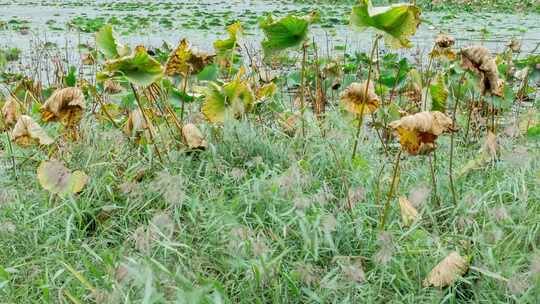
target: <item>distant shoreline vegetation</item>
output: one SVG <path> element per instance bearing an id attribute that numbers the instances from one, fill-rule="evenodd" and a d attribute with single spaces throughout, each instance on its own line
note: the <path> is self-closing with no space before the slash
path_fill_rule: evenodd
<path id="1" fill-rule="evenodd" d="M 424 10 L 437 11 L 459 10 L 462 11 L 476 11 L 480 10 L 484 11 L 501 12 L 509 12 L 540 13 L 540 0 L 419 0 L 415 3 Z M 356 0 L 318 0 L 314 1 L 300 0 L 291 0 L 291 2 L 300 3 L 311 2 L 329 3 L 352 4 L 359 2 Z M 386 5 L 403 2 L 407 2 L 408 1 L 390 0 L 374 0 L 373 5 Z"/>

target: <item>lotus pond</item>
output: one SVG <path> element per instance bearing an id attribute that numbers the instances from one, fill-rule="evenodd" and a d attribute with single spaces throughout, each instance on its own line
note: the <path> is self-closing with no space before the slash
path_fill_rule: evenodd
<path id="1" fill-rule="evenodd" d="M 397 1 L 343 0 L 313 1 L 291 0 L 107 1 L 0 0 L 0 303 L 539 303 L 540 287 L 540 4 L 537 0 Z"/>

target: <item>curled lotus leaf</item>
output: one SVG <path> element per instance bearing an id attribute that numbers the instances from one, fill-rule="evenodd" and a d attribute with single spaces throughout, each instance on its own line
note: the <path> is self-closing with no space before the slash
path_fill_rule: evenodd
<path id="1" fill-rule="evenodd" d="M 44 130 L 29 116 L 25 115 L 19 116 L 19 118 L 12 131 L 11 136 L 15 143 L 19 145 L 24 147 L 34 145 L 32 144 L 48 145 L 52 144 L 54 140 L 46 134 Z"/>
<path id="2" fill-rule="evenodd" d="M 451 252 L 448 256 L 444 258 L 441 262 L 434 267 L 422 284 L 426 287 L 432 286 L 442 288 L 451 285 L 463 275 L 465 274 L 469 267 L 468 262 L 465 258 L 461 257 L 458 252 Z"/>
<path id="3" fill-rule="evenodd" d="M 349 85 L 342 93 L 340 98 L 344 106 L 347 111 L 359 115 L 372 113 L 378 109 L 380 103 L 380 99 L 375 92 L 373 82 L 370 82 L 369 85 L 365 82 L 361 83 L 356 83 L 356 82 Z"/>
<path id="4" fill-rule="evenodd" d="M 196 48 L 191 46 L 187 39 L 182 39 L 177 47 L 170 55 L 165 68 L 165 74 L 169 76 L 181 75 L 182 76 L 194 75 L 200 72 L 208 65 L 212 64 L 214 59 L 215 55 L 209 54 Z"/>
<path id="5" fill-rule="evenodd" d="M 360 0 L 358 4 L 353 7 L 351 15 L 351 24 L 357 31 L 363 31 L 368 28 L 372 28 L 379 32 L 382 32 L 386 43 L 389 47 L 395 49 L 412 47 L 412 42 L 408 39 L 415 34 L 420 23 L 420 16 L 421 12 L 419 8 L 413 4 L 405 3 L 401 3 L 383 7 L 373 7 L 371 0 Z"/>
<path id="6" fill-rule="evenodd" d="M 59 121 L 64 125 L 69 127 L 77 125 L 81 120 L 85 106 L 85 98 L 81 89 L 74 87 L 67 87 L 69 88 L 60 89 L 54 92 L 47 100 L 40 109 L 42 116 L 42 120 L 46 122 L 53 121 Z"/>
<path id="7" fill-rule="evenodd" d="M 436 147 L 435 141 L 440 134 L 452 131 L 453 120 L 443 113 L 436 111 L 430 112 L 422 112 L 406 116 L 390 123 L 390 127 L 397 133 L 402 148 L 412 155 L 427 153 L 435 149 Z"/>
<path id="8" fill-rule="evenodd" d="M 197 127 L 196 125 L 189 123 L 191 124 L 187 124 L 182 127 L 182 135 L 187 145 L 190 149 L 199 150 L 205 150 L 208 146 L 208 145 L 201 132 Z"/>
<path id="9" fill-rule="evenodd" d="M 483 95 L 489 94 L 501 97 L 503 96 L 504 82 L 503 80 L 499 78 L 497 65 L 494 57 L 493 57 L 488 49 L 482 46 L 473 46 L 461 50 L 462 64 L 464 68 L 472 71 L 480 76 L 479 86 Z"/>

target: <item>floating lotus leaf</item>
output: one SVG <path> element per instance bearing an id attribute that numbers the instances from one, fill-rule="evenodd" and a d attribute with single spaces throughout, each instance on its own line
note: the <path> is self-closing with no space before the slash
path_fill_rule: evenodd
<path id="1" fill-rule="evenodd" d="M 366 91 L 367 81 L 362 83 L 353 83 L 348 86 L 343 92 L 340 97 L 343 104 L 346 110 L 352 113 L 361 115 L 366 114 L 373 113 L 379 107 L 380 101 L 379 97 L 375 93 L 373 82 L 369 82 L 369 86 Z"/>
<path id="2" fill-rule="evenodd" d="M 403 48 L 411 48 L 412 44 L 409 38 L 415 34 L 420 22 L 420 9 L 415 5 L 406 3 L 394 4 L 390 6 L 382 7 L 373 7 L 370 0 L 360 0 L 358 4 L 352 8 L 351 23 L 356 30 L 362 31 L 368 28 L 373 28 L 383 33 L 386 43 L 389 47 L 394 49 Z"/>
<path id="3" fill-rule="evenodd" d="M 19 118 L 12 131 L 11 136 L 15 142 L 17 144 L 21 146 L 29 146 L 38 143 L 41 145 L 49 145 L 54 142 L 52 138 L 48 136 L 42 128 L 30 117 L 26 115 L 19 116 Z"/>
<path id="4" fill-rule="evenodd" d="M 40 108 L 42 120 L 46 122 L 53 121 L 59 121 L 64 125 L 70 127 L 77 125 L 81 120 L 85 106 L 85 98 L 81 89 L 73 87 L 67 87 L 69 88 L 60 89 L 55 91 Z"/>
<path id="5" fill-rule="evenodd" d="M 61 162 L 54 160 L 50 161 L 45 161 L 41 163 L 37 170 L 37 177 L 39 182 L 42 187 L 52 193 L 61 195 L 74 194 L 81 192 L 88 181 L 88 177 L 84 172 L 80 171 L 70 172 Z"/>
<path id="6" fill-rule="evenodd" d="M 436 148 L 435 139 L 444 132 L 450 132 L 453 124 L 452 119 L 442 113 L 437 111 L 432 112 L 423 112 L 406 116 L 396 121 L 390 122 L 390 127 L 395 130 L 399 137 L 400 143 L 403 149 L 405 149 L 409 154 L 413 155 L 430 152 Z"/>

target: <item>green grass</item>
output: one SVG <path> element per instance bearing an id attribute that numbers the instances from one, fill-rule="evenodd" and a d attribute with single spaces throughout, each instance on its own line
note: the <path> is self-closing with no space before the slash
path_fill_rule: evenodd
<path id="1" fill-rule="evenodd" d="M 440 137 L 436 163 L 439 205 L 429 198 L 419 204 L 422 219 L 410 228 L 402 227 L 397 199 L 393 200 L 387 230 L 382 236 L 378 227 L 380 211 L 391 179 L 393 156 L 386 157 L 375 135 L 368 131 L 354 163 L 350 159 L 354 128 L 350 119 L 342 119 L 344 114 L 332 109 L 323 125 L 327 132 L 323 138 L 317 124 L 309 119 L 304 149 L 300 132 L 291 139 L 276 127 L 248 121 L 229 122 L 223 130 L 206 128 L 210 146 L 206 152 L 189 154 L 171 151 L 163 168 L 143 150 L 127 143 L 120 132 L 96 125 L 93 118 L 87 116 L 81 128 L 81 140 L 59 153 L 69 169 L 84 171 L 92 178 L 81 195 L 62 199 L 48 194 L 37 182 L 35 170 L 40 160 L 48 159 L 46 152 L 15 149 L 18 181 L 14 179 L 10 155 L 4 151 L 0 164 L 0 303 L 94 303 L 465 303 L 535 303 L 540 295 L 539 253 L 540 227 L 539 155 L 538 143 L 526 138 L 510 139 L 501 135 L 501 160 L 456 181 L 457 205 L 452 203 L 447 179 L 449 136 Z M 471 259 L 472 268 L 457 285 L 444 290 L 422 287 L 422 281 L 433 267 L 453 249 Z M 406 196 L 432 185 L 426 156 L 402 158 L 398 195 Z M 462 133 L 457 135 L 456 170 L 473 157 L 482 143 L 462 144 Z M 348 212 L 346 196 L 350 184 L 354 208 Z M 394 154 L 399 147 L 393 143 L 390 153 Z"/>

